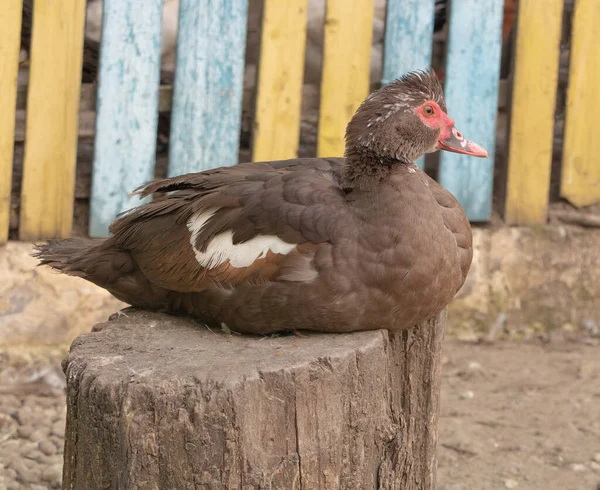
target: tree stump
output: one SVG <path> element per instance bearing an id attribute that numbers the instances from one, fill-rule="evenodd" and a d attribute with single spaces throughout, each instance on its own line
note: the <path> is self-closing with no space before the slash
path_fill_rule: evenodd
<path id="1" fill-rule="evenodd" d="M 89 333 L 76 338 L 63 365 L 67 378 L 68 406 L 63 489 L 383 489 L 422 490 L 435 488 L 436 451 L 441 361 L 441 346 L 445 324 L 445 312 L 436 319 L 395 335 L 383 330 L 345 334 L 315 334 L 270 336 L 241 336 L 212 331 L 188 319 L 128 309 Z"/>

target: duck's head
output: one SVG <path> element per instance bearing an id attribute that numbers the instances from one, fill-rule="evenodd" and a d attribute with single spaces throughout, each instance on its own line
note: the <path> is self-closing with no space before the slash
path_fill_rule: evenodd
<path id="1" fill-rule="evenodd" d="M 387 162 L 413 162 L 426 153 L 438 150 L 444 150 L 479 157 L 488 157 L 487 151 L 475 143 L 465 139 L 454 126 L 454 120 L 447 115 L 443 92 L 441 85 L 433 70 L 412 72 L 372 93 L 360 106 L 347 127 L 346 134 L 346 156 L 371 156 Z"/>

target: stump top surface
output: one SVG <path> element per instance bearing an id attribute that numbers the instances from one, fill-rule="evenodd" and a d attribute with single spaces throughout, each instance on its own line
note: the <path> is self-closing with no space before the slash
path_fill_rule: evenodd
<path id="1" fill-rule="evenodd" d="M 100 325 L 102 330 L 78 336 L 73 343 L 66 364 L 71 370 L 79 365 L 87 370 L 97 370 L 99 376 L 121 379 L 133 378 L 152 384 L 177 377 L 180 381 L 185 378 L 210 380 L 221 383 L 234 383 L 244 379 L 259 377 L 266 372 L 297 368 L 316 362 L 324 364 L 370 349 L 383 349 L 388 334 L 385 330 L 337 334 L 313 333 L 268 337 L 228 334 L 209 330 L 204 326 L 190 319 L 155 313 L 135 310 Z"/>

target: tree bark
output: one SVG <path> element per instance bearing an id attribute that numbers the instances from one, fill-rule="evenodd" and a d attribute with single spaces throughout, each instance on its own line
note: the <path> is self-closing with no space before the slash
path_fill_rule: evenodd
<path id="1" fill-rule="evenodd" d="M 91 333 L 76 338 L 63 365 L 67 378 L 68 408 L 63 489 L 87 489 L 371 489 L 434 490 L 441 361 L 441 346 L 445 324 L 445 312 L 436 319 L 392 336 L 385 330 L 347 334 L 315 334 L 260 337 L 231 335 L 211 331 L 189 319 L 127 309 Z"/>

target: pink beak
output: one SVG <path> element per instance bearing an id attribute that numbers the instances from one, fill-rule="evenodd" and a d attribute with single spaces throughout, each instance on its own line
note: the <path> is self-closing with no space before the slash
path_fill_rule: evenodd
<path id="1" fill-rule="evenodd" d="M 435 147 L 436 149 L 479 157 L 488 158 L 488 153 L 485 149 L 473 142 L 464 138 L 460 132 L 453 126 L 447 137 L 443 138 L 441 136 Z"/>

